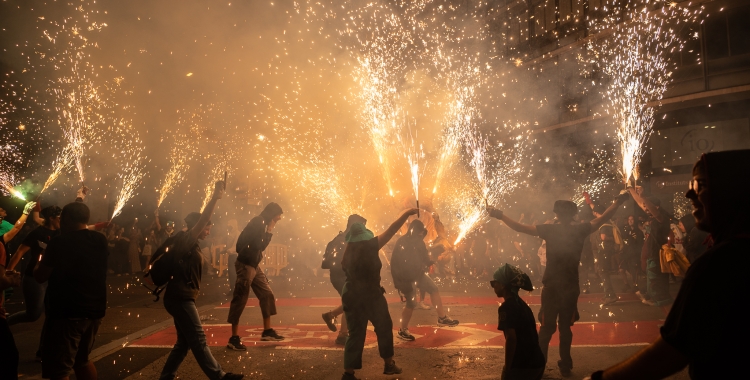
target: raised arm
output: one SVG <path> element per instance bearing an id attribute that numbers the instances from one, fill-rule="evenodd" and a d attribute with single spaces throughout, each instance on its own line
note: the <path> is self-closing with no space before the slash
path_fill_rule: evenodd
<path id="1" fill-rule="evenodd" d="M 13 228 L 2 236 L 3 239 L 6 244 L 12 240 L 20 231 L 23 227 L 27 219 L 29 214 L 36 204 L 36 202 L 32 201 L 25 205 L 23 213 L 20 218 L 16 222 Z"/>
<path id="2" fill-rule="evenodd" d="M 216 206 L 217 201 L 223 197 L 225 190 L 225 186 L 223 181 L 216 181 L 215 188 L 211 199 L 206 206 L 203 211 L 200 218 L 196 224 L 189 232 L 193 239 L 197 239 L 199 235 L 207 225 L 213 213 Z"/>
<path id="3" fill-rule="evenodd" d="M 617 210 L 628 198 L 628 193 L 621 193 L 616 199 L 614 203 L 608 207 L 602 215 L 596 218 L 591 221 L 592 233 L 597 230 L 607 221 L 610 220 Z"/>
<path id="4" fill-rule="evenodd" d="M 491 217 L 498 219 L 502 221 L 510 228 L 515 231 L 533 236 L 539 236 L 536 226 L 531 225 L 527 225 L 519 223 L 506 216 L 502 211 L 497 209 L 492 206 L 488 206 L 487 211 Z"/>
<path id="5" fill-rule="evenodd" d="M 404 211 L 397 220 L 393 222 L 391 226 L 384 232 L 377 236 L 379 248 L 381 248 L 387 244 L 390 240 L 397 232 L 410 216 L 417 214 L 418 210 L 415 208 Z"/>
<path id="6" fill-rule="evenodd" d="M 655 204 L 639 194 L 633 187 L 628 189 L 630 193 L 635 201 L 644 211 L 648 211 L 655 219 L 661 223 L 665 222 L 665 218 L 658 208 Z"/>
<path id="7" fill-rule="evenodd" d="M 8 265 L 7 270 L 13 270 L 20 261 L 20 260 L 23 256 L 30 248 L 30 247 L 24 244 L 21 244 L 18 248 L 13 256 L 12 256 Z"/>

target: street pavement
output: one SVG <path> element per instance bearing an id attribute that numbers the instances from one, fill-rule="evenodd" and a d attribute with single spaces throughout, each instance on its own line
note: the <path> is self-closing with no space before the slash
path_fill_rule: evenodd
<path id="1" fill-rule="evenodd" d="M 225 346 L 231 332 L 226 320 L 230 298 L 228 278 L 205 276 L 197 303 L 212 352 L 226 372 L 244 373 L 249 379 L 339 379 L 342 373 L 343 350 L 334 343 L 336 333 L 329 332 L 320 315 L 341 303 L 326 277 L 287 278 L 271 276 L 271 284 L 277 298 L 278 315 L 272 318 L 273 328 L 288 338 L 281 342 L 261 342 L 262 321 L 257 299 L 251 298 L 241 320 L 241 336 L 248 352 L 229 351 Z M 396 348 L 395 361 L 405 370 L 402 375 L 387 376 L 382 374 L 382 361 L 379 357 L 374 332 L 368 331 L 364 356 L 364 368 L 356 374 L 363 379 L 447 379 L 454 378 L 499 379 L 504 360 L 503 335 L 496 328 L 499 301 L 486 281 L 438 282 L 449 316 L 462 322 L 457 328 L 438 327 L 435 310 L 415 310 L 410 330 L 417 339 L 411 343 L 395 339 Z M 101 379 L 156 379 L 176 338 L 173 325 L 161 302 L 156 302 L 136 275 L 109 276 L 108 312 L 102 323 L 92 355 Z M 601 306 L 602 293 L 582 294 L 579 300 L 580 321 L 574 325 L 573 351 L 574 366 L 572 379 L 581 379 L 594 371 L 624 360 L 655 339 L 669 308 L 643 305 L 634 294 L 621 294 L 618 302 L 609 306 Z M 41 366 L 34 359 L 44 316 L 39 321 L 11 326 L 21 355 L 19 371 L 25 379 L 41 379 Z M 394 322 L 394 335 L 399 324 L 402 303 L 388 280 L 389 274 L 383 273 L 390 313 Z M 562 379 L 555 364 L 559 360 L 557 334 L 552 339 L 545 379 Z M 189 353 L 178 374 L 181 379 L 206 379 L 192 356 Z M 24 309 L 20 289 L 8 301 L 7 308 L 10 313 Z M 520 293 L 536 314 L 539 309 L 539 291 Z M 687 370 L 672 379 L 688 379 Z M 616 288 L 619 279 L 614 275 Z M 678 286 L 673 284 L 673 294 Z"/>

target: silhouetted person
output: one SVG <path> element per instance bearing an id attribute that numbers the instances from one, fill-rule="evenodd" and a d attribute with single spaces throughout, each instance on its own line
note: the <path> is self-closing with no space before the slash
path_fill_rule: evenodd
<path id="1" fill-rule="evenodd" d="M 560 200 L 555 202 L 553 210 L 557 218 L 556 224 L 526 225 L 518 223 L 491 206 L 487 208 L 491 216 L 501 220 L 509 227 L 517 232 L 540 237 L 547 242 L 547 266 L 542 280 L 543 286 L 541 297 L 539 344 L 546 359 L 550 340 L 559 324 L 560 328 L 559 347 L 561 360 L 557 361 L 562 376 L 569 376 L 573 365 L 571 354 L 572 334 L 571 327 L 579 318 L 577 303 L 580 292 L 578 274 L 582 250 L 587 236 L 594 232 L 610 218 L 627 198 L 628 194 L 621 194 L 611 206 L 600 216 L 587 223 L 576 223 L 574 218 L 578 211 L 576 204 L 572 201 Z"/>
<path id="2" fill-rule="evenodd" d="M 591 379 L 660 379 L 680 371 L 687 365 L 692 379 L 738 379 L 747 377 L 746 363 L 748 351 L 744 344 L 750 337 L 750 331 L 738 317 L 738 303 L 745 298 L 748 285 L 747 269 L 750 265 L 748 246 L 750 242 L 750 199 L 747 192 L 750 185 L 750 150 L 705 153 L 693 168 L 693 176 L 686 197 L 691 200 L 697 227 L 711 234 L 715 244 L 690 266 L 674 303 L 656 341 L 627 360 L 608 369 L 592 374 Z"/>

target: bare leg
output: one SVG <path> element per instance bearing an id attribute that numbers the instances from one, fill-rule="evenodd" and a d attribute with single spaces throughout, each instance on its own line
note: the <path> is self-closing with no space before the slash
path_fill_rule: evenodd
<path id="1" fill-rule="evenodd" d="M 239 325 L 237 324 L 232 324 L 231 328 L 232 336 L 238 336 L 238 329 Z"/>
<path id="2" fill-rule="evenodd" d="M 403 329 L 407 329 L 414 310 L 410 308 L 406 307 L 405 306 L 402 310 L 401 327 Z"/>
<path id="3" fill-rule="evenodd" d="M 340 306 L 328 312 L 335 317 L 336 317 L 342 314 L 343 312 L 343 305 L 340 305 Z"/>
<path id="4" fill-rule="evenodd" d="M 267 330 L 271 328 L 271 318 L 269 317 L 265 317 L 267 318 L 263 318 L 263 321 L 264 329 Z"/>

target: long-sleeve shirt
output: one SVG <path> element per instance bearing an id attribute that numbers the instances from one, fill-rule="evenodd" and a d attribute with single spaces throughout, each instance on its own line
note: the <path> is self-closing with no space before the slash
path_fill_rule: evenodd
<path id="1" fill-rule="evenodd" d="M 272 234 L 266 231 L 266 224 L 265 219 L 261 216 L 256 216 L 246 226 L 238 238 L 236 246 L 236 250 L 238 253 L 238 261 L 246 265 L 257 267 L 263 256 L 263 252 L 267 247 L 271 240 Z"/>

